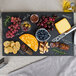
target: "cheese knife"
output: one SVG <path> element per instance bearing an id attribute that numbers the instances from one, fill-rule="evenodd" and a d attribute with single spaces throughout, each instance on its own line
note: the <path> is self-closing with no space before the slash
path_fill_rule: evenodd
<path id="1" fill-rule="evenodd" d="M 60 35 L 59 35 L 53 39 L 52 38 L 52 42 L 58 42 L 59 41 L 67 35 L 72 32 L 76 30 L 76 25 L 74 25 L 71 29 L 71 30 Z"/>

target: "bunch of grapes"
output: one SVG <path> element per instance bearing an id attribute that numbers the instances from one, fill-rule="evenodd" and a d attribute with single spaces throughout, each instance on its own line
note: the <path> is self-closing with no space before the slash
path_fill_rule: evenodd
<path id="1" fill-rule="evenodd" d="M 20 28 L 19 24 L 20 25 L 21 24 L 21 20 L 18 16 L 18 18 L 16 17 L 11 17 L 11 23 L 13 23 L 9 26 L 8 27 L 9 31 L 8 29 L 8 32 L 6 32 L 6 38 L 13 38 Z"/>
<path id="2" fill-rule="evenodd" d="M 48 31 L 52 30 L 53 32 L 53 26 L 54 28 L 55 19 L 58 17 L 55 15 L 51 17 L 50 16 L 44 17 L 46 16 L 42 16 L 40 20 L 37 24 L 38 27 L 40 28 L 44 28 Z"/>

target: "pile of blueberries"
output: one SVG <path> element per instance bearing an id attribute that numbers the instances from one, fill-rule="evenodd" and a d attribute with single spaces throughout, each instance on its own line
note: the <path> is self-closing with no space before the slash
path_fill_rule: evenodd
<path id="1" fill-rule="evenodd" d="M 45 30 L 38 30 L 37 34 L 36 35 L 38 36 L 36 36 L 40 41 L 44 41 L 49 38 L 49 35 L 47 31 Z"/>

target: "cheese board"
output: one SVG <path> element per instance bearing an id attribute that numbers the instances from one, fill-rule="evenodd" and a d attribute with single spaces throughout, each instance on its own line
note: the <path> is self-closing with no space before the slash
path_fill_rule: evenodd
<path id="1" fill-rule="evenodd" d="M 74 32 L 71 33 L 66 36 L 59 41 L 57 42 L 52 42 L 52 38 L 53 39 L 59 35 L 64 33 L 65 32 L 69 31 L 72 27 L 73 25 L 74 27 L 74 17 L 72 12 L 3 12 L 2 15 L 2 48 L 3 56 L 73 56 L 74 54 Z"/>

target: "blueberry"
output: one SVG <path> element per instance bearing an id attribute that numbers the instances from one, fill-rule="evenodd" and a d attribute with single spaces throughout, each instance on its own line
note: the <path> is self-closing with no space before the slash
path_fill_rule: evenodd
<path id="1" fill-rule="evenodd" d="M 46 40 L 49 36 L 47 31 L 43 30 L 39 30 L 37 34 L 38 39 L 42 40 Z"/>
<path id="2" fill-rule="evenodd" d="M 40 35 L 40 33 L 37 34 Z"/>

